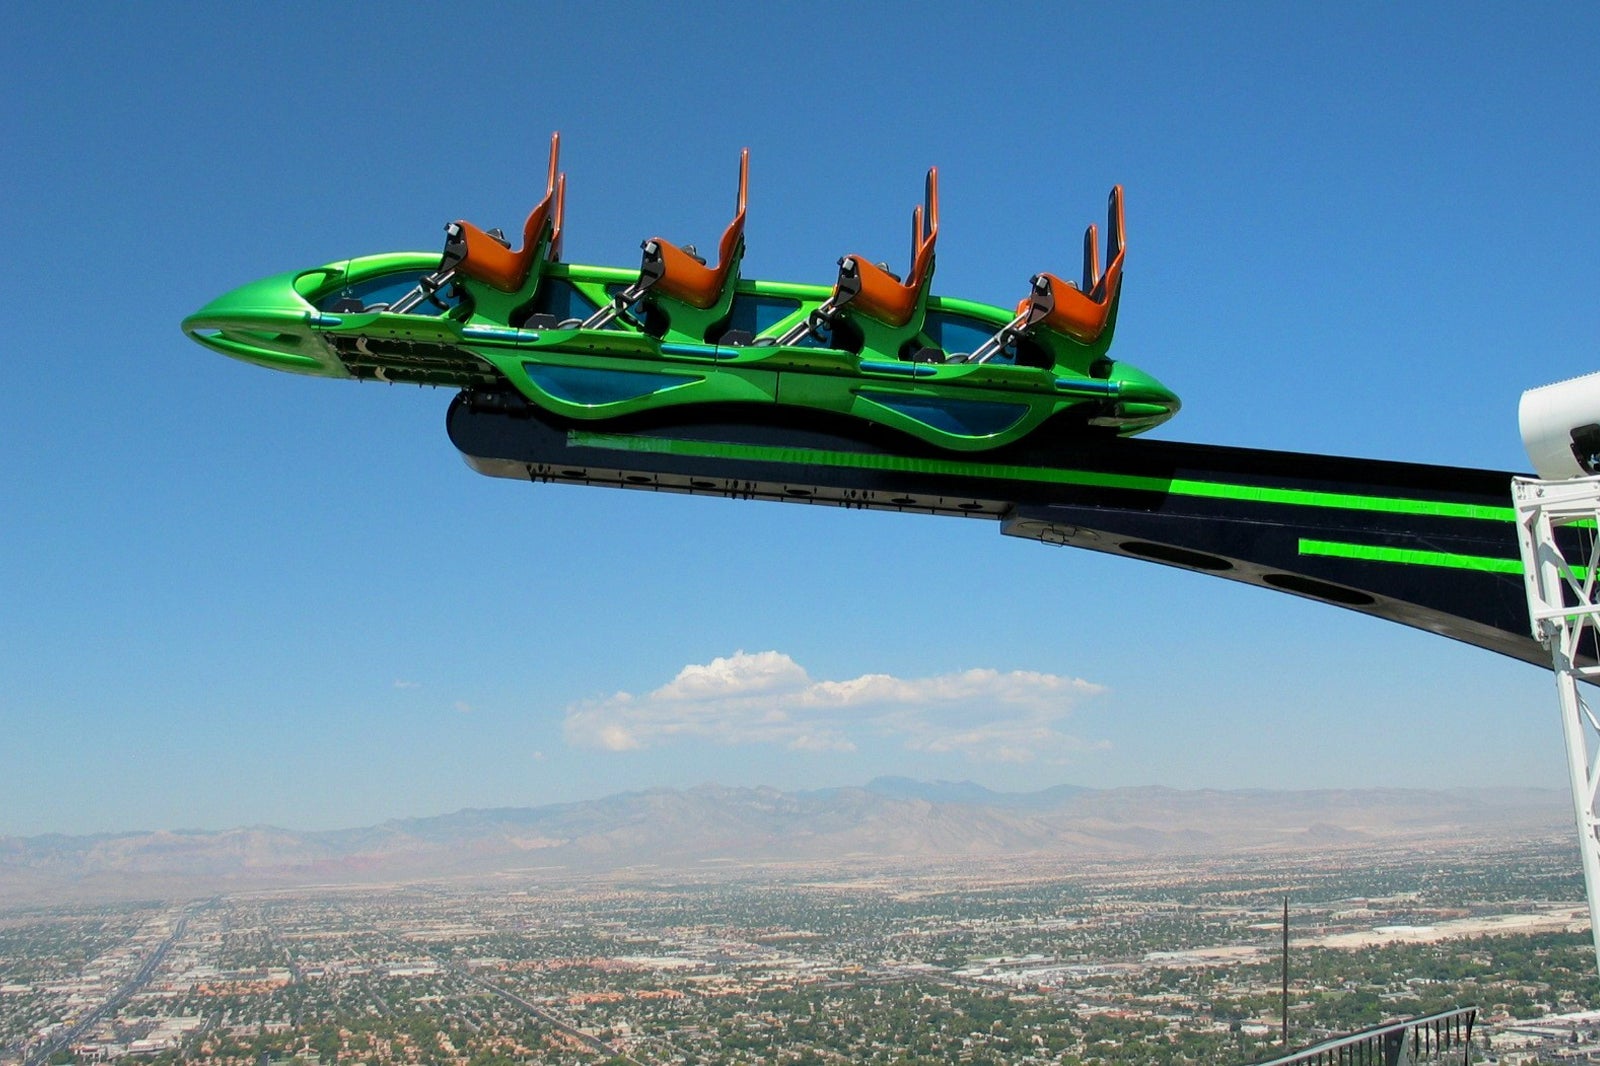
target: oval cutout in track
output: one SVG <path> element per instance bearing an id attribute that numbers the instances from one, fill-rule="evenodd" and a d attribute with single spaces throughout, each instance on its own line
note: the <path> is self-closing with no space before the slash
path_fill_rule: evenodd
<path id="1" fill-rule="evenodd" d="M 1299 575 L 1289 574 L 1266 574 L 1262 580 L 1270 586 L 1281 590 L 1300 594 L 1347 606 L 1367 606 L 1376 602 L 1374 597 L 1366 593 Z"/>
<path id="2" fill-rule="evenodd" d="M 1130 540 L 1119 545 L 1123 551 L 1139 557 L 1186 567 L 1216 572 L 1231 570 L 1234 566 L 1230 561 L 1217 556 L 1162 544 Z"/>

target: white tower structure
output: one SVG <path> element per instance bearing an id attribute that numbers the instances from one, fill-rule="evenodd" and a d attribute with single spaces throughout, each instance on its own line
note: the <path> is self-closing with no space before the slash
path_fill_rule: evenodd
<path id="1" fill-rule="evenodd" d="M 1600 483 L 1600 402 L 1600 373 L 1525 392 L 1519 415 L 1524 443 L 1540 478 L 1515 478 L 1512 485 L 1532 634 L 1550 653 L 1555 676 L 1597 964 L 1600 969 L 1600 772 L 1600 722 L 1584 698 L 1579 682 L 1600 683 Z"/>

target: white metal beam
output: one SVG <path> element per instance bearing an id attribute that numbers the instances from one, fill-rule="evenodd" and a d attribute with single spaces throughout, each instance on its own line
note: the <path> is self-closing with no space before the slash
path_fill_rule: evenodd
<path id="1" fill-rule="evenodd" d="M 1600 646 L 1600 604 L 1596 597 L 1600 566 L 1600 476 L 1561 481 L 1515 478 L 1512 484 L 1532 634 L 1551 653 L 1567 755 L 1569 775 L 1597 963 L 1600 970 L 1600 814 L 1595 807 L 1600 796 L 1600 724 L 1578 688 L 1579 680 L 1600 680 L 1600 665 L 1593 658 Z M 1558 530 L 1565 545 L 1557 543 Z"/>

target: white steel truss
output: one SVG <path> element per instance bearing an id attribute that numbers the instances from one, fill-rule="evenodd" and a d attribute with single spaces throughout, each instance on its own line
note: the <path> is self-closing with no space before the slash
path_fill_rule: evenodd
<path id="1" fill-rule="evenodd" d="M 1600 969 L 1600 814 L 1597 810 L 1600 788 L 1600 721 L 1583 698 L 1578 682 L 1600 683 L 1600 664 L 1594 659 L 1600 647 L 1600 601 L 1597 597 L 1597 581 L 1600 577 L 1600 476 L 1560 481 L 1515 478 L 1512 485 L 1532 633 L 1550 653 L 1557 687 L 1597 964 Z"/>

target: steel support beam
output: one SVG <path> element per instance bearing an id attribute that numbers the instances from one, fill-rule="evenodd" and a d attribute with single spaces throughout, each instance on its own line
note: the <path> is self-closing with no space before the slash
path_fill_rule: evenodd
<path id="1" fill-rule="evenodd" d="M 1547 649 L 1554 672 L 1597 964 L 1600 969 L 1600 813 L 1595 809 L 1600 792 L 1600 723 L 1584 699 L 1578 683 L 1600 681 L 1600 668 L 1582 651 L 1593 646 L 1600 626 L 1600 601 L 1597 597 L 1597 580 L 1600 576 L 1600 477 L 1551 482 L 1519 477 L 1512 483 L 1532 635 Z"/>

